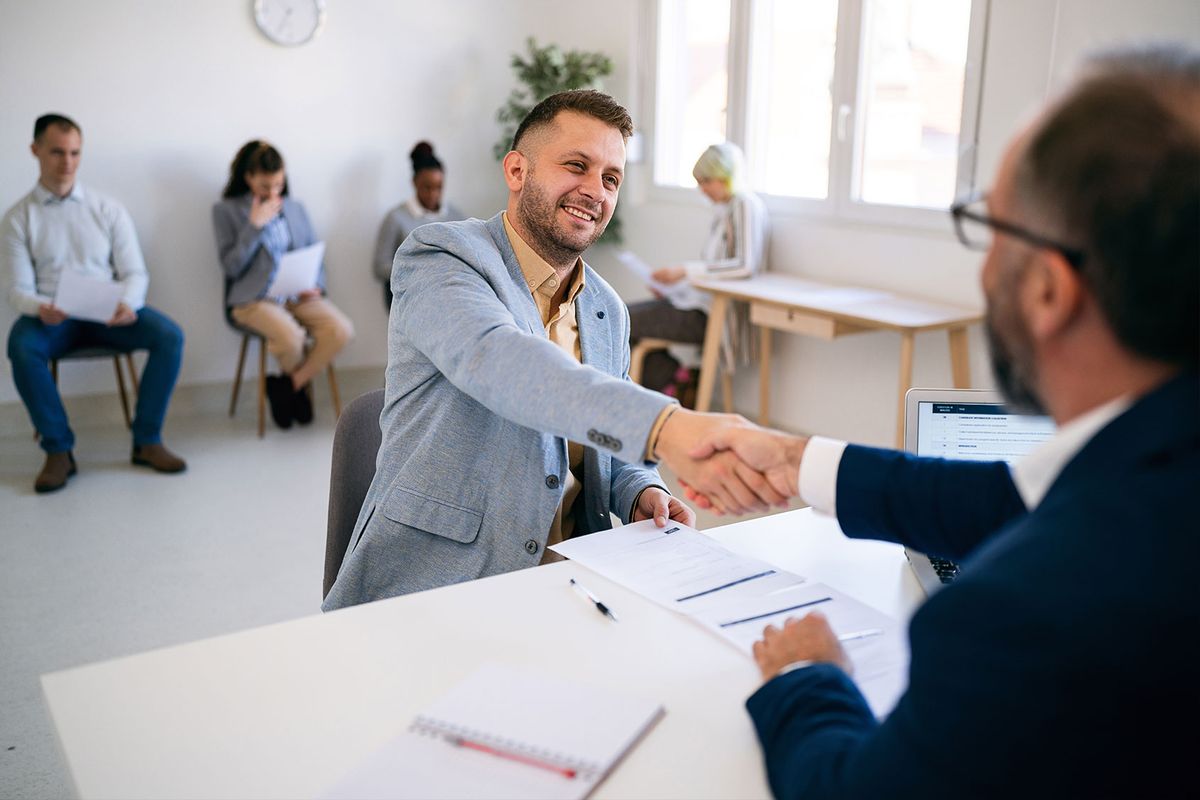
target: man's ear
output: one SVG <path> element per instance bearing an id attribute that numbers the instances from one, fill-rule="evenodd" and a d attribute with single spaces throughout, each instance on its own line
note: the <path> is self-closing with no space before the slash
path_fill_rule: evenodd
<path id="1" fill-rule="evenodd" d="M 39 157 L 38 150 L 38 144 L 35 139 L 30 145 L 30 151 L 34 156 L 35 158 Z"/>
<path id="2" fill-rule="evenodd" d="M 511 192 L 521 192 L 528 169 L 528 160 L 525 155 L 515 149 L 507 153 L 502 162 L 506 184 Z"/>
<path id="3" fill-rule="evenodd" d="M 1060 252 L 1048 249 L 1041 249 L 1034 256 L 1024 278 L 1021 294 L 1023 309 L 1031 335 L 1039 342 L 1055 337 L 1071 325 L 1081 311 L 1086 291 L 1079 273 Z"/>

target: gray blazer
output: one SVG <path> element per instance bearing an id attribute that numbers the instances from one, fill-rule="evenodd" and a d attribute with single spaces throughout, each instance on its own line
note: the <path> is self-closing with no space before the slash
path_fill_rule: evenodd
<path id="1" fill-rule="evenodd" d="M 278 265 L 262 244 L 262 230 L 250 225 L 249 214 L 252 197 L 248 194 L 240 197 L 222 199 L 212 207 L 212 217 L 219 258 L 226 280 L 226 307 L 233 307 L 263 298 Z M 318 242 L 304 207 L 298 202 L 284 196 L 282 212 L 291 236 L 290 250 L 300 249 Z M 325 272 L 323 263 L 318 276 L 318 286 L 323 292 L 325 288 Z"/>
<path id="2" fill-rule="evenodd" d="M 477 219 L 420 226 L 395 254 L 384 407 L 380 419 L 383 439 L 375 472 L 340 572 L 322 607 L 327 610 L 533 566 L 540 563 L 568 470 L 567 439 L 585 444 L 583 489 L 574 507 L 577 536 L 611 527 L 610 512 L 628 521 L 636 495 L 647 486 L 662 484 L 655 470 L 640 463 L 654 422 L 671 399 L 629 382 L 628 313 L 618 295 L 588 266 L 576 309 L 583 364 L 550 342 L 507 236 L 500 214 L 485 222 Z"/>

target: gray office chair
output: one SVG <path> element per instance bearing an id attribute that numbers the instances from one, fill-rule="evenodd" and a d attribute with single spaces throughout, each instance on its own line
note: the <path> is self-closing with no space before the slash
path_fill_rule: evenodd
<path id="1" fill-rule="evenodd" d="M 377 389 L 357 397 L 345 408 L 336 425 L 333 445 L 323 589 L 323 597 L 327 595 L 337 576 L 367 491 L 374 477 L 376 460 L 382 437 L 379 420 L 383 405 L 384 389 Z"/>

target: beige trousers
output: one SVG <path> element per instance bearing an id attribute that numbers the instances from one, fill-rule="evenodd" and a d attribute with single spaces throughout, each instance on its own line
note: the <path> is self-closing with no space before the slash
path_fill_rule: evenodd
<path id="1" fill-rule="evenodd" d="M 268 300 L 260 300 L 234 307 L 230 313 L 237 323 L 262 335 L 266 340 L 269 352 L 275 357 L 284 373 L 291 374 L 302 370 L 307 380 L 324 369 L 354 335 L 353 325 L 347 316 L 325 298 L 314 298 L 300 303 L 288 302 L 282 305 Z M 305 347 L 309 334 L 313 340 L 312 348 L 305 355 Z"/>

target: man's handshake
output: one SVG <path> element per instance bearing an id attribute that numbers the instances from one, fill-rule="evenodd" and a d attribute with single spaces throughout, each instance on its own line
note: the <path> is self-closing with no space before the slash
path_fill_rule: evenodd
<path id="1" fill-rule="evenodd" d="M 799 469 L 807 438 L 758 427 L 739 415 L 700 413 L 680 408 L 673 412 L 662 427 L 655 446 L 655 456 L 675 471 L 686 489 L 688 498 L 699 506 L 720 513 L 738 514 L 764 510 L 772 505 L 785 506 L 789 498 L 798 494 Z"/>

